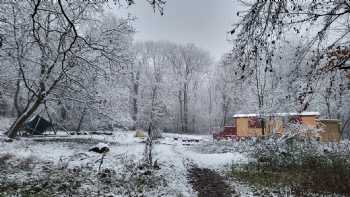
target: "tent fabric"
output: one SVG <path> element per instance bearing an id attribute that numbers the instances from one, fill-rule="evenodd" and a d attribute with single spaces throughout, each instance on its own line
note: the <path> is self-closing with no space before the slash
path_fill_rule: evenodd
<path id="1" fill-rule="evenodd" d="M 39 116 L 35 116 L 32 120 L 29 121 L 24 124 L 25 129 L 31 134 L 34 135 L 38 135 L 42 134 L 50 127 L 52 127 L 52 124 L 50 122 L 43 118 Z"/>

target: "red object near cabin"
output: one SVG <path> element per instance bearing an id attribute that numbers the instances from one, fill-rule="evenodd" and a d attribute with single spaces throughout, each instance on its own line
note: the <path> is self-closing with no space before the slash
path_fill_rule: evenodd
<path id="1" fill-rule="evenodd" d="M 213 134 L 213 138 L 217 140 L 228 139 L 236 139 L 237 137 L 237 131 L 236 127 L 232 126 L 225 126 L 223 131 L 219 132 L 220 133 L 215 133 Z"/>

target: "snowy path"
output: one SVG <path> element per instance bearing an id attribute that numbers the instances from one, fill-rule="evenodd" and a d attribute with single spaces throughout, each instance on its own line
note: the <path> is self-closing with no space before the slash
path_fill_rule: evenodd
<path id="1" fill-rule="evenodd" d="M 188 178 L 193 187 L 198 193 L 198 197 L 208 197 L 206 196 L 215 197 L 231 197 L 234 193 L 235 195 L 235 191 L 230 185 L 229 186 L 225 180 L 225 178 L 215 171 L 207 168 L 203 168 L 193 167 L 188 170 Z"/>
<path id="2" fill-rule="evenodd" d="M 172 144 L 168 138 L 163 140 L 169 143 L 163 144 L 159 144 L 155 146 L 156 159 L 159 159 L 161 163 L 168 163 L 172 165 L 177 169 L 176 174 L 179 176 L 171 180 L 179 179 L 181 183 L 188 183 L 183 186 L 192 188 L 197 193 L 190 196 L 204 197 L 208 196 L 217 197 L 222 197 L 235 196 L 237 194 L 232 185 L 227 183 L 226 178 L 221 175 L 218 171 L 234 163 L 243 163 L 248 162 L 247 157 L 239 153 L 204 153 L 198 152 L 190 146 L 184 146 L 174 140 Z M 201 144 L 197 144 L 196 146 L 201 146 Z M 175 184 L 179 186 L 179 183 Z"/>

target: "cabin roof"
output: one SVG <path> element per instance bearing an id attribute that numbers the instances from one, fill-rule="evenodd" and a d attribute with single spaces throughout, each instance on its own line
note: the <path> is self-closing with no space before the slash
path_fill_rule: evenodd
<path id="1" fill-rule="evenodd" d="M 316 121 L 321 122 L 340 122 L 340 120 L 338 119 L 316 119 Z"/>
<path id="2" fill-rule="evenodd" d="M 234 118 L 245 117 L 250 117 L 267 116 L 318 116 L 321 114 L 318 112 L 303 112 L 299 113 L 293 112 L 291 113 L 273 113 L 264 115 L 258 114 L 236 114 L 233 116 Z"/>

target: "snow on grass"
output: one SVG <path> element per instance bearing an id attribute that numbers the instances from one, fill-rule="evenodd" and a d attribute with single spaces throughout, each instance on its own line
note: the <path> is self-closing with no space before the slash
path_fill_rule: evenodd
<path id="1" fill-rule="evenodd" d="M 215 153 L 204 153 L 198 150 L 205 148 L 209 144 L 211 144 L 211 149 L 216 150 L 220 144 L 217 144 L 212 141 L 212 137 L 207 135 L 194 135 L 172 134 L 164 134 L 164 139 L 160 140 L 160 144 L 161 143 L 169 145 L 173 145 L 172 151 L 163 151 L 166 153 L 173 152 L 177 152 L 177 157 L 181 156 L 181 158 L 189 160 L 194 163 L 200 167 L 214 169 L 220 169 L 224 167 L 233 163 L 238 164 L 244 163 L 248 163 L 248 159 L 246 155 L 241 153 L 236 152 L 216 153 L 213 151 L 211 151 Z M 188 142 L 185 140 L 199 140 L 198 142 Z"/>
<path id="2" fill-rule="evenodd" d="M 160 140 L 160 144 L 156 145 L 154 149 L 154 159 L 159 161 L 162 165 L 162 170 L 169 182 L 169 187 L 174 188 L 181 191 L 189 196 L 196 196 L 195 192 L 192 189 L 188 182 L 187 177 L 187 169 L 192 167 L 188 165 L 196 165 L 201 168 L 208 168 L 218 170 L 222 169 L 229 165 L 233 163 L 246 163 L 249 161 L 245 155 L 238 153 L 215 153 L 213 154 L 197 152 L 193 147 L 200 147 L 207 144 L 206 143 L 211 139 L 207 136 L 181 135 L 182 134 L 165 134 L 163 139 Z M 197 139 L 201 140 L 197 143 L 193 143 L 189 147 L 187 142 L 183 145 L 182 139 Z"/>
<path id="3" fill-rule="evenodd" d="M 68 135 L 67 132 L 62 131 L 58 131 L 56 136 L 51 137 L 53 138 L 58 137 L 66 137 L 76 139 L 91 139 L 98 140 L 106 142 L 116 143 L 121 144 L 131 144 L 142 141 L 142 139 L 137 138 L 133 137 L 135 136 L 135 132 L 133 131 L 120 130 L 116 131 L 112 132 L 111 131 L 112 135 L 101 135 L 93 134 L 89 135 L 88 133 L 89 133 L 87 130 L 86 135 Z M 72 131 L 68 131 L 68 133 L 75 133 Z M 99 131 L 95 131 L 94 133 L 99 133 Z M 103 133 L 102 130 L 101 133 Z"/>
<path id="4" fill-rule="evenodd" d="M 42 138 L 44 137 L 27 138 L 23 138 L 20 140 L 16 140 L 12 143 L 0 142 L 0 153 L 10 153 L 20 158 L 24 157 L 25 158 L 35 156 L 43 160 L 49 160 L 53 162 L 57 162 L 62 158 L 75 156 L 83 153 L 89 156 L 93 156 L 97 154 L 87 151 L 93 146 L 99 143 L 103 142 L 105 146 L 110 146 L 110 151 L 106 156 L 106 160 L 113 160 L 113 157 L 122 154 L 127 155 L 136 159 L 142 159 L 143 156 L 144 144 L 139 142 L 143 140 L 134 137 L 134 132 L 117 132 L 113 136 L 93 135 L 82 135 L 78 136 L 76 135 L 64 137 Z M 157 156 L 164 162 L 170 161 L 174 164 L 181 165 L 177 162 L 188 159 L 195 163 L 200 167 L 215 168 L 220 168 L 233 163 L 247 163 L 248 161 L 246 155 L 237 152 L 215 153 L 202 153 L 196 150 L 207 144 L 208 136 L 183 135 L 175 134 L 165 134 L 163 139 L 159 140 L 160 144 L 155 144 L 155 151 Z M 182 140 L 183 139 L 200 139 L 198 143 L 194 143 L 189 146 L 184 146 Z"/>
<path id="5" fill-rule="evenodd" d="M 14 120 L 14 118 L 12 118 L 0 117 L 0 134 L 1 136 L 4 132 L 8 131 L 7 130 L 11 125 Z"/>
<path id="6" fill-rule="evenodd" d="M 191 139 L 196 140 L 200 140 L 202 142 L 212 141 L 212 136 L 210 135 L 198 135 L 184 134 L 168 133 L 164 133 L 162 134 L 163 138 L 162 141 L 173 142 L 178 142 L 178 141 Z M 176 137 L 179 140 L 175 140 Z"/>
<path id="7" fill-rule="evenodd" d="M 174 192 L 174 197 L 176 193 L 180 194 L 180 193 L 184 196 L 196 196 L 194 191 L 193 191 L 191 186 L 187 180 L 187 173 L 186 158 L 180 153 L 176 151 L 174 146 L 165 145 L 163 144 L 159 144 L 154 147 L 154 160 L 157 160 L 161 165 L 161 173 L 164 175 L 168 182 L 168 188 Z"/>
<path id="8" fill-rule="evenodd" d="M 79 145 L 75 146 L 71 144 L 63 143 L 54 143 L 50 142 L 46 143 L 37 143 L 30 140 L 16 140 L 11 143 L 0 142 L 1 149 L 0 154 L 9 153 L 19 158 L 26 158 L 34 156 L 42 160 L 48 160 L 53 162 L 57 162 L 60 158 L 69 156 L 81 152 L 81 149 Z"/>
<path id="9" fill-rule="evenodd" d="M 199 167 L 203 168 L 218 169 L 223 168 L 234 163 L 236 164 L 247 163 L 248 161 L 247 157 L 239 153 L 234 153 L 208 154 L 204 154 L 193 152 L 184 152 L 184 154 L 187 158 L 191 158 Z"/>
<path id="10" fill-rule="evenodd" d="M 103 161 L 102 168 L 108 168 L 120 173 L 125 166 L 126 161 L 140 162 L 143 158 L 145 144 L 142 142 L 145 139 L 135 138 L 135 132 L 120 131 L 115 132 L 111 135 L 68 135 L 64 132 L 59 132 L 59 135 L 52 137 L 44 137 L 22 138 L 11 143 L 8 143 L 0 140 L 0 154 L 11 154 L 19 158 L 28 158 L 35 157 L 39 160 L 46 161 L 59 165 L 67 166 L 69 168 L 87 166 L 98 169 L 102 155 L 94 152 L 88 152 L 91 147 L 103 142 L 103 146 L 108 146 L 110 150 L 106 154 Z M 212 142 L 211 136 L 199 135 L 163 134 L 163 138 L 158 140 L 154 145 L 154 161 L 157 161 L 160 166 L 160 170 L 154 172 L 167 180 L 167 187 L 163 189 L 167 196 L 197 196 L 188 182 L 187 177 L 188 164 L 195 164 L 200 167 L 214 169 L 222 169 L 226 166 L 232 164 L 232 162 L 237 163 L 247 162 L 246 156 L 237 152 L 219 153 L 204 153 L 197 150 L 203 146 L 207 146 L 207 143 Z M 195 140 L 189 143 L 188 140 Z"/>

